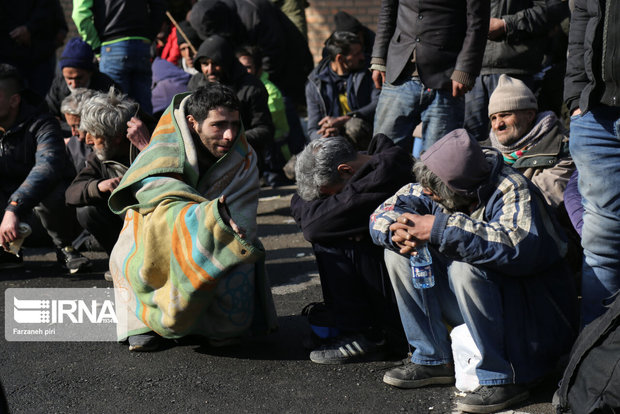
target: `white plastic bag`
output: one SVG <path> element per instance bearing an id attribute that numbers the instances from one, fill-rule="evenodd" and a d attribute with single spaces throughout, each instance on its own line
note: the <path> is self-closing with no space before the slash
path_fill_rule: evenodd
<path id="1" fill-rule="evenodd" d="M 463 392 L 469 392 L 475 390 L 479 385 L 479 381 L 476 372 L 476 366 L 481 360 L 481 355 L 466 325 L 462 324 L 454 328 L 451 332 L 452 349 L 455 368 L 455 385 L 457 389 Z"/>

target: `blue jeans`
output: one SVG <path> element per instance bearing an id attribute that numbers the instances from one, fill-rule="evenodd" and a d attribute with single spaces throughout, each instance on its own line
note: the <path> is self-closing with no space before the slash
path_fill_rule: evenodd
<path id="1" fill-rule="evenodd" d="M 577 332 L 576 297 L 568 268 L 562 262 L 546 273 L 534 276 L 510 277 L 459 261 L 451 260 L 431 249 L 436 286 L 428 289 L 417 289 L 413 287 L 409 259 L 389 250 L 385 251 L 386 266 L 394 289 L 402 323 L 408 342 L 415 350 L 412 355 L 412 362 L 423 365 L 433 365 L 444 364 L 452 361 L 452 350 L 446 323 L 453 326 L 465 323 L 483 357 L 475 370 L 481 385 L 495 385 L 513 383 L 525 383 L 539 378 L 553 369 L 558 358 L 569 351 Z"/>
<path id="2" fill-rule="evenodd" d="M 427 88 L 418 78 L 413 77 L 398 85 L 384 82 L 376 109 L 373 134 L 383 133 L 404 149 L 411 151 L 413 140 L 412 135 L 414 128 L 423 121 L 422 133 L 423 143 L 422 149 L 425 150 L 452 130 L 463 127 L 464 113 L 464 97 L 452 97 L 451 91 L 439 90 Z"/>
<path id="3" fill-rule="evenodd" d="M 488 74 L 486 75 L 481 75 L 477 77 L 473 89 L 465 95 L 465 121 L 464 128 L 478 141 L 483 141 L 489 138 L 490 123 L 488 113 L 489 98 L 496 88 L 501 74 Z M 530 75 L 510 75 L 510 76 L 521 80 L 534 92 L 534 78 Z"/>
<path id="4" fill-rule="evenodd" d="M 151 92 L 152 75 L 150 57 L 150 45 L 142 40 L 136 39 L 131 39 L 103 46 L 101 48 L 100 71 L 111 77 L 121 88 L 123 93 L 127 93 L 130 97 L 140 104 L 141 109 L 150 115 L 152 113 Z"/>
<path id="5" fill-rule="evenodd" d="M 584 208 L 582 235 L 582 245 L 584 249 L 584 258 L 582 272 L 582 326 L 586 325 L 605 311 L 603 301 L 620 289 L 620 113 L 620 109 L 600 106 L 592 109 L 584 114 L 572 117 L 570 127 L 570 151 L 579 172 L 579 187 Z"/>

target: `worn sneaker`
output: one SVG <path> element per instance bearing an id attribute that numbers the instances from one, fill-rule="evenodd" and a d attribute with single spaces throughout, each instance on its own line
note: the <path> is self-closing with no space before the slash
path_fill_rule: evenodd
<path id="1" fill-rule="evenodd" d="M 390 385 L 401 388 L 417 388 L 432 385 L 439 385 L 452 384 L 455 382 L 454 369 L 451 365 L 422 365 L 411 362 L 409 358 L 403 365 L 392 369 L 384 374 L 383 381 Z"/>
<path id="2" fill-rule="evenodd" d="M 58 262 L 72 274 L 76 273 L 76 272 L 90 268 L 92 264 L 89 259 L 85 257 L 71 246 L 66 246 L 61 249 L 57 249 L 57 258 Z"/>
<path id="3" fill-rule="evenodd" d="M 516 384 L 504 384 L 506 385 L 488 386 L 480 386 L 474 391 L 468 394 L 457 403 L 457 410 L 469 413 L 493 413 L 507 408 L 528 398 L 529 392 L 525 386 Z"/>
<path id="4" fill-rule="evenodd" d="M 19 257 L 11 253 L 4 251 L 0 245 L 0 270 L 17 268 L 23 266 L 23 257 L 20 251 Z"/>
<path id="5" fill-rule="evenodd" d="M 128 340 L 129 344 L 129 351 L 138 352 L 150 352 L 155 351 L 161 347 L 162 341 L 162 337 L 152 331 L 141 334 L 129 336 Z"/>
<path id="6" fill-rule="evenodd" d="M 344 336 L 337 338 L 329 344 L 320 347 L 310 353 L 310 360 L 316 363 L 325 364 L 342 364 L 351 362 L 372 360 L 382 356 L 385 341 L 375 342 L 370 340 L 363 335 L 359 334 L 358 335 Z"/>

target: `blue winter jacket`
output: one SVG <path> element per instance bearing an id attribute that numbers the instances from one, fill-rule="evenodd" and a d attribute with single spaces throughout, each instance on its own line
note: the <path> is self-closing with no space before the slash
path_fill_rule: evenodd
<path id="1" fill-rule="evenodd" d="M 341 114 L 339 105 L 335 104 L 338 100 L 329 74 L 330 68 L 328 59 L 323 59 L 309 75 L 306 85 L 306 97 L 308 117 L 308 133 L 311 140 L 320 138 L 318 122 L 326 116 L 336 117 L 346 114 Z M 347 97 L 351 112 L 345 115 L 361 117 L 372 124 L 376 108 L 380 91 L 374 87 L 370 71 L 366 69 L 350 74 L 347 80 Z"/>
<path id="2" fill-rule="evenodd" d="M 502 297 L 504 344 L 506 358 L 512 365 L 514 374 L 513 383 L 524 383 L 534 380 L 551 371 L 559 357 L 569 351 L 577 333 L 578 309 L 573 277 L 563 258 L 566 252 L 566 242 L 560 226 L 556 222 L 542 195 L 532 183 L 521 174 L 504 164 L 499 153 L 491 149 L 485 149 L 487 160 L 493 167 L 489 178 L 477 191 L 479 203 L 471 214 L 449 212 L 422 192 L 421 184 L 408 184 L 378 207 L 370 219 L 370 234 L 376 244 L 398 251 L 391 239 L 390 225 L 404 212 L 436 215 L 429 242 L 431 250 L 454 260 L 471 264 L 487 271 L 488 279 L 498 284 Z"/>

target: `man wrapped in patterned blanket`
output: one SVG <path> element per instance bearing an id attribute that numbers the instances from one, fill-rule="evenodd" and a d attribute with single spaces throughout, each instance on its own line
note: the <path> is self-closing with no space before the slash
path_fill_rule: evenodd
<path id="1" fill-rule="evenodd" d="M 214 344 L 222 344 L 253 333 L 275 330 L 275 309 L 264 270 L 264 250 L 256 234 L 256 216 L 259 188 L 256 154 L 244 136 L 239 115 L 239 103 L 234 93 L 224 85 L 212 84 L 189 94 L 177 95 L 161 118 L 148 147 L 140 153 L 109 200 L 111 211 L 125 215 L 124 227 L 110 257 L 110 270 L 114 279 L 119 340 L 129 339 L 129 349 L 135 351 L 150 351 L 159 347 L 162 338 L 177 338 L 190 334 L 204 335 Z"/>

